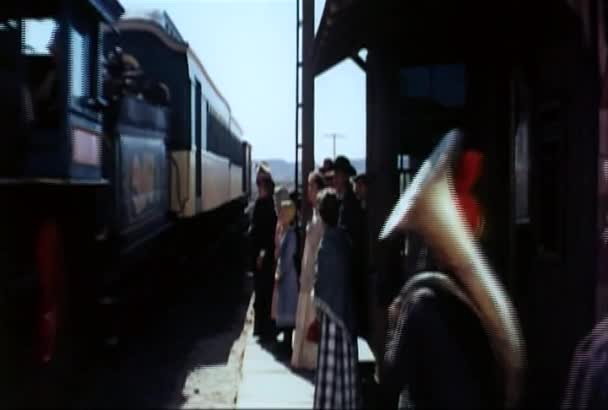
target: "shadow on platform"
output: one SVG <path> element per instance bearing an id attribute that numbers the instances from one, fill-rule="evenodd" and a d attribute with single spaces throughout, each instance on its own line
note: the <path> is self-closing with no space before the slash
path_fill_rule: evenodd
<path id="1" fill-rule="evenodd" d="M 113 360 L 91 370 L 84 378 L 82 393 L 72 399 L 71 408 L 180 408 L 185 401 L 182 392 L 188 376 L 194 368 L 224 364 L 228 361 L 232 345 L 239 336 L 243 327 L 253 286 L 237 260 L 238 256 L 234 254 L 235 242 L 229 242 L 210 259 L 190 267 L 197 275 L 192 282 L 172 298 L 171 303 L 155 310 L 152 318 L 147 318 L 145 325 L 140 324 L 129 336 L 128 340 Z"/>

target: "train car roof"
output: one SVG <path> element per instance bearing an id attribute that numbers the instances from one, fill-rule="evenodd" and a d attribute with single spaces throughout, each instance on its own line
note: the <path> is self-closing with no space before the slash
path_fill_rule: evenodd
<path id="1" fill-rule="evenodd" d="M 56 14 L 62 7 L 91 6 L 106 23 L 112 23 L 118 19 L 123 13 L 124 9 L 120 3 L 116 0 L 87 0 L 78 2 L 74 1 L 66 3 L 61 0 L 47 0 L 43 1 L 37 0 L 2 0 L 2 15 L 6 17 L 13 18 L 23 17 L 26 18 L 41 18 L 50 16 Z"/>
<path id="2" fill-rule="evenodd" d="M 154 23 L 161 29 L 164 34 L 169 36 L 178 43 L 187 44 L 183 37 L 170 17 L 164 10 L 154 9 L 128 9 L 122 16 L 121 20 L 141 20 L 150 23 Z"/>
<path id="3" fill-rule="evenodd" d="M 116 26 L 119 30 L 135 30 L 148 31 L 160 38 L 166 46 L 173 49 L 178 52 L 185 53 L 191 62 L 193 62 L 201 72 L 211 87 L 212 90 L 226 107 L 230 117 L 232 117 L 232 111 L 230 105 L 214 82 L 203 64 L 197 54 L 183 37 L 170 17 L 165 11 L 157 9 L 130 9 L 125 12 Z M 242 128 L 237 123 L 238 129 L 242 132 Z"/>
<path id="4" fill-rule="evenodd" d="M 242 139 L 243 133 L 243 129 L 234 117 L 231 117 L 231 127 L 232 127 L 236 128 L 237 134 L 236 136 L 240 139 Z"/>

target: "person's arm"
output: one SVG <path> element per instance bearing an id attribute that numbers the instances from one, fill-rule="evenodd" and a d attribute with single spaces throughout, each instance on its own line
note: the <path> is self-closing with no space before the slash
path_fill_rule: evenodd
<path id="1" fill-rule="evenodd" d="M 255 201 L 252 214 L 250 232 L 250 238 L 252 246 L 252 250 L 253 254 L 257 257 L 259 253 L 260 247 L 260 234 L 259 230 L 260 220 L 260 210 L 259 201 Z"/>
<path id="2" fill-rule="evenodd" d="M 414 363 L 409 358 L 411 349 L 412 331 L 410 326 L 411 312 L 407 312 L 408 306 L 403 305 L 401 295 L 399 295 L 393 302 L 389 308 L 389 327 L 387 331 L 387 347 L 381 368 L 380 385 L 385 402 L 383 407 L 393 407 L 401 391 L 407 383 L 409 378 L 408 375 Z M 406 323 L 406 317 L 409 319 Z"/>

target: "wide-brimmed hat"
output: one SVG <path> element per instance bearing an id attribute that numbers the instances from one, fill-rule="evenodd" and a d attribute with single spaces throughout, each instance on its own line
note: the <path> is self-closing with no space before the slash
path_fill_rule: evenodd
<path id="1" fill-rule="evenodd" d="M 334 170 L 337 171 L 341 171 L 348 175 L 349 176 L 355 176 L 357 172 L 348 159 L 344 156 L 337 156 L 334 162 Z"/>
<path id="2" fill-rule="evenodd" d="M 267 177 L 272 178 L 271 169 L 267 162 L 263 161 L 262 161 L 257 164 L 256 171 L 256 178 L 265 177 Z"/>

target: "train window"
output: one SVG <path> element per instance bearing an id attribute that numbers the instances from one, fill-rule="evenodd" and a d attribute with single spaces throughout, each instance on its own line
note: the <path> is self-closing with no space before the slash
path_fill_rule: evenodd
<path id="1" fill-rule="evenodd" d="M 16 30 L 18 27 L 18 22 L 15 20 L 7 20 L 3 21 L 0 21 L 0 32 L 3 31 Z"/>
<path id="2" fill-rule="evenodd" d="M 202 195 L 202 165 L 201 161 L 202 139 L 202 88 L 201 83 L 197 80 L 195 80 L 195 126 L 196 162 L 195 176 L 196 182 L 196 196 L 199 197 Z"/>
<path id="3" fill-rule="evenodd" d="M 191 78 L 190 83 L 190 116 L 191 138 L 191 142 L 194 142 L 196 137 L 196 87 L 195 83 Z"/>
<path id="4" fill-rule="evenodd" d="M 51 55 L 50 46 L 54 37 L 54 34 L 58 26 L 57 21 L 51 18 L 47 18 L 45 19 L 27 19 L 23 21 L 24 31 L 23 53 L 27 55 Z"/>
<path id="5" fill-rule="evenodd" d="M 88 48 L 87 38 L 76 29 L 71 29 L 71 36 L 70 46 L 71 58 L 70 62 L 71 66 L 71 90 L 73 97 L 77 98 L 86 96 L 88 89 L 88 83 L 90 80 L 90 74 L 87 69 L 89 67 Z"/>
<path id="6" fill-rule="evenodd" d="M 13 71 L 17 68 L 17 63 L 18 55 L 22 53 L 21 46 L 21 31 L 20 22 L 16 20 L 0 20 L 0 43 L 2 46 L 0 49 L 0 69 L 5 69 Z"/>

